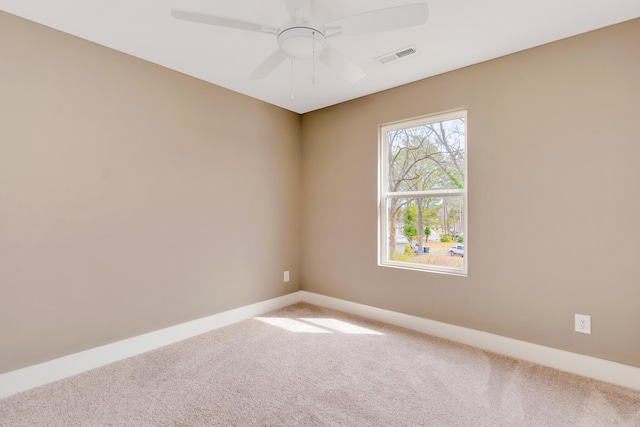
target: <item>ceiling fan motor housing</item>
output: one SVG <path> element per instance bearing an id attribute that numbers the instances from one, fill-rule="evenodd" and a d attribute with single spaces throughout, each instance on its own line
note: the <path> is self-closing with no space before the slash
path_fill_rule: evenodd
<path id="1" fill-rule="evenodd" d="M 279 33 L 277 37 L 280 47 L 286 54 L 295 59 L 300 60 L 307 60 L 322 54 L 326 45 L 326 36 L 320 31 L 312 27 L 300 26 L 293 26 L 285 29 Z"/>

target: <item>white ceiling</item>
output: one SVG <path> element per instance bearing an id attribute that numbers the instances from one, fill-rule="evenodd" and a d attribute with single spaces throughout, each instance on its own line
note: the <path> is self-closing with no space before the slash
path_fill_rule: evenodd
<path id="1" fill-rule="evenodd" d="M 640 17 L 640 0 L 428 0 L 429 14 L 427 24 L 419 27 L 367 35 L 332 37 L 328 43 L 344 53 L 366 71 L 367 77 L 353 84 L 343 80 L 317 60 L 313 85 L 311 62 L 294 62 L 292 82 L 291 62 L 285 61 L 271 74 L 261 80 L 251 80 L 248 75 L 279 46 L 273 35 L 210 26 L 173 19 L 170 13 L 171 8 L 211 14 L 278 27 L 290 17 L 282 0 L 0 0 L 0 9 L 36 22 L 296 112 L 303 113 L 560 39 L 635 18 Z M 312 0 L 317 14 L 335 18 L 383 8 L 419 2 L 421 0 Z M 410 46 L 416 47 L 420 54 L 384 65 L 375 62 L 373 58 Z"/>

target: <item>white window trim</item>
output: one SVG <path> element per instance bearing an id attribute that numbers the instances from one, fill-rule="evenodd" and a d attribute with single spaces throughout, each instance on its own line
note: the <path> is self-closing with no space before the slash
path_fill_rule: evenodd
<path id="1" fill-rule="evenodd" d="M 467 130 L 467 109 L 461 109 L 407 120 L 379 125 L 378 160 L 378 248 L 378 266 L 461 276 L 468 276 L 468 166 L 469 162 Z M 461 196 L 463 200 L 464 224 L 464 238 L 465 250 L 462 269 L 432 265 L 394 261 L 387 259 L 388 236 L 387 232 L 388 218 L 387 199 L 392 198 L 413 198 L 422 196 L 427 197 Z M 387 180 L 388 174 L 387 156 L 388 144 L 386 140 L 386 134 L 390 131 L 450 120 L 464 117 L 465 125 L 465 152 L 464 175 L 464 189 L 399 192 L 389 192 Z"/>

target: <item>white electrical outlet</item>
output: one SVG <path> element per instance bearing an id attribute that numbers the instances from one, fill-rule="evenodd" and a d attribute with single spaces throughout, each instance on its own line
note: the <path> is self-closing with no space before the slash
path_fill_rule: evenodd
<path id="1" fill-rule="evenodd" d="M 289 271 L 285 271 L 284 274 L 284 281 L 285 283 L 290 281 L 290 278 Z"/>
<path id="2" fill-rule="evenodd" d="M 591 334 L 591 318 L 589 315 L 575 314 L 575 331 L 579 333 Z"/>

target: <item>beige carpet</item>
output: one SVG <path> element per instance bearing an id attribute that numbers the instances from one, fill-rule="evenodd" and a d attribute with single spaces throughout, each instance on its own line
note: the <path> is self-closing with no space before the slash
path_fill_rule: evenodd
<path id="1" fill-rule="evenodd" d="M 256 319 L 252 319 L 86 373 L 0 400 L 0 426 L 317 426 L 640 426 L 640 393 L 490 353 L 406 330 L 306 304 L 297 304 Z"/>

